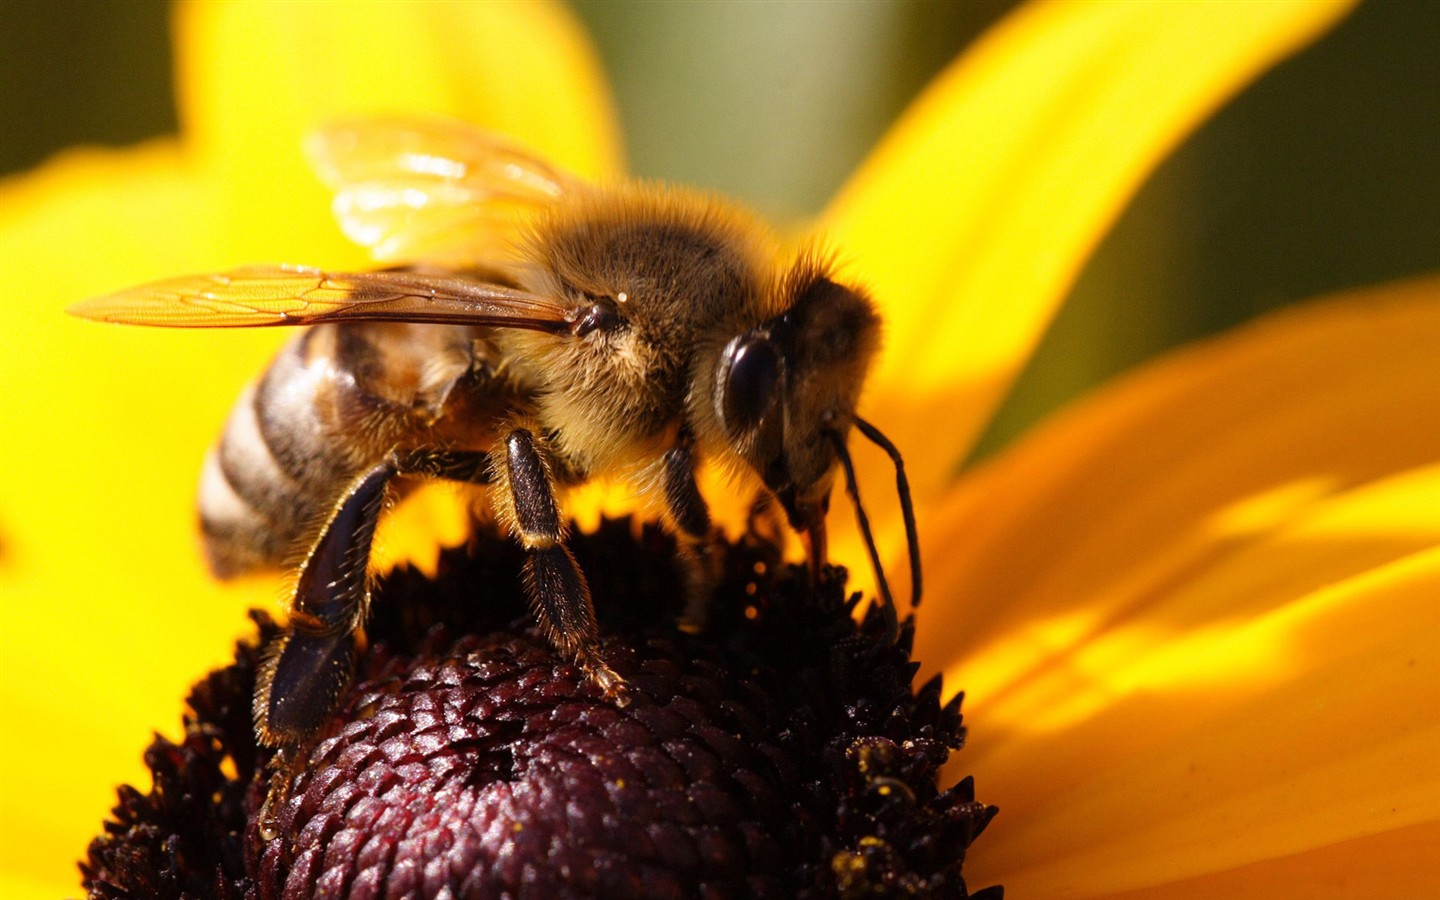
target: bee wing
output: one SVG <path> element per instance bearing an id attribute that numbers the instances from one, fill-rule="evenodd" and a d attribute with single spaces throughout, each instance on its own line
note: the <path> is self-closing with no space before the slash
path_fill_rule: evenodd
<path id="1" fill-rule="evenodd" d="M 450 276 L 400 270 L 363 273 L 330 273 L 307 267 L 258 265 L 222 273 L 186 276 L 155 282 L 77 304 L 68 312 L 98 321 L 173 327 L 245 327 L 313 324 L 332 321 L 388 321 L 480 325 L 560 331 L 568 327 L 567 307 L 552 299 L 504 286 Z"/>
<path id="2" fill-rule="evenodd" d="M 546 206 L 568 192 L 584 189 L 584 182 L 507 138 L 464 123 L 442 120 L 387 118 L 341 122 L 313 134 L 305 145 L 310 161 L 324 183 L 335 193 L 332 208 L 345 234 L 381 260 L 424 261 L 457 266 L 492 263 L 503 253 L 525 214 Z"/>

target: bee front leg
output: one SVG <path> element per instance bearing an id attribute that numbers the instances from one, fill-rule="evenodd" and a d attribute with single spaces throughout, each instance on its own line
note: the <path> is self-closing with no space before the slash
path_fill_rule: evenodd
<path id="1" fill-rule="evenodd" d="M 535 614 L 548 639 L 560 654 L 572 657 L 606 696 L 622 706 L 628 703 L 624 680 L 602 660 L 599 650 L 598 631 L 587 581 L 565 543 L 561 517 L 552 482 L 537 438 L 529 429 L 517 428 L 507 434 L 504 441 L 504 465 L 514 532 L 528 553 L 523 573 Z"/>
<path id="2" fill-rule="evenodd" d="M 703 627 L 708 617 L 710 597 L 719 576 L 717 558 L 711 538 L 711 521 L 707 503 L 699 490 L 695 477 L 696 462 L 693 451 L 693 437 L 683 428 L 675 444 L 666 452 L 663 459 L 663 486 L 667 508 L 676 527 L 686 574 L 687 602 L 682 621 L 684 627 L 697 631 Z"/>

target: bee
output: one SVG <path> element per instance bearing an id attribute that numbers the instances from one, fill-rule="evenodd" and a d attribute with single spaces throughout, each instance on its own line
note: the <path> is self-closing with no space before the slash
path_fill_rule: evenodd
<path id="1" fill-rule="evenodd" d="M 485 486 L 500 523 L 525 548 L 524 581 L 539 625 L 557 652 L 574 660 L 609 699 L 625 704 L 627 686 L 602 655 L 587 580 L 570 551 L 558 492 L 593 478 L 621 479 L 658 500 L 681 545 L 694 594 L 703 600 L 712 523 L 695 471 L 704 460 L 761 483 L 803 539 L 813 572 L 826 562 L 825 517 L 837 468 L 843 470 L 885 605 L 892 608 L 845 444 L 852 427 L 882 447 L 894 462 L 909 541 L 915 601 L 920 582 L 913 513 L 899 452 L 879 431 L 856 415 L 856 402 L 880 340 L 880 318 L 864 290 L 837 279 L 831 259 L 812 247 L 785 259 L 773 234 L 747 212 L 719 198 L 677 187 L 643 183 L 591 184 L 499 136 L 461 123 L 371 120 L 337 125 L 318 133 L 307 146 L 345 232 L 392 268 L 343 274 L 296 266 L 265 266 L 160 281 L 82 303 L 72 313 L 108 322 L 187 327 L 304 326 L 239 400 L 203 466 L 198 506 L 207 562 L 221 578 L 286 565 L 296 570 L 289 620 L 260 673 L 253 712 L 259 741 L 292 753 L 318 734 L 349 684 L 369 604 L 368 571 L 372 540 L 387 499 L 406 479 L 446 479 Z"/>

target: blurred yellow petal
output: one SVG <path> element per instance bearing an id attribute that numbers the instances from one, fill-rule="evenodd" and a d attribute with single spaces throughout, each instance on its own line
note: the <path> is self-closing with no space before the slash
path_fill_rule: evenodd
<path id="1" fill-rule="evenodd" d="M 0 869 L 74 889 L 76 856 L 113 800 L 116 779 L 145 782 L 135 742 L 158 724 L 173 722 L 175 705 L 196 673 L 221 662 L 252 598 L 222 593 L 203 572 L 193 527 L 193 489 L 199 460 L 235 392 L 268 355 L 272 341 L 257 333 L 180 340 L 181 335 L 95 326 L 62 315 L 65 303 L 124 283 L 202 264 L 216 252 L 213 233 L 176 224 L 203 220 L 210 191 L 190 173 L 173 142 L 157 142 L 128 152 L 73 152 L 25 178 L 0 186 L 0 250 L 6 259 L 7 302 L 0 304 L 0 332 L 12 337 L 0 359 L 5 441 L 0 446 L 0 519 L 6 562 L 0 574 L 0 719 L 9 725 L 0 749 L 0 764 L 11 776 L 0 800 Z M 165 568 L 163 583 L 153 577 L 155 564 Z"/>
<path id="2" fill-rule="evenodd" d="M 194 2 L 180 6 L 176 22 L 179 88 L 185 135 L 202 158 L 216 165 L 223 196 L 210 214 L 227 219 L 235 239 L 226 250 L 238 257 L 228 263 L 287 260 L 330 266 L 364 261 L 359 251 L 345 243 L 328 214 L 329 198 L 298 152 L 304 136 L 319 124 L 343 117 L 399 113 L 455 117 L 512 135 L 587 177 L 613 175 L 620 167 L 619 143 L 612 103 L 594 49 L 566 9 L 553 3 L 494 3 L 397 2 Z"/>
<path id="3" fill-rule="evenodd" d="M 823 219 L 824 229 L 885 307 L 887 351 L 869 389 L 865 413 L 910 453 L 907 463 L 921 501 L 938 495 L 1002 397 L 1088 255 L 1151 169 L 1218 105 L 1279 59 L 1306 44 L 1350 9 L 1350 2 L 1253 2 L 1249 3 L 1083 2 L 1026 4 L 950 67 L 908 111 L 832 204 Z M 886 489 L 884 459 L 866 453 L 867 494 Z"/>
<path id="4" fill-rule="evenodd" d="M 1427 280 L 1364 292 L 1290 311 L 1153 365 L 1067 413 L 967 480 L 931 532 L 932 585 L 954 603 L 923 610 L 918 654 L 967 690 L 974 729 L 964 763 L 1004 812 L 974 863 L 982 884 L 995 879 L 1025 893 L 1086 897 L 1210 876 L 1393 832 L 1397 841 L 1440 818 L 1439 674 L 1433 650 L 1440 619 L 1440 453 L 1440 383 L 1433 364 L 1440 341 L 1440 281 Z"/>
<path id="5" fill-rule="evenodd" d="M 33 897 L 37 900 L 51 900 L 58 896 L 74 896 L 76 879 L 72 877 L 62 880 L 48 880 L 27 878 L 15 871 L 8 865 L 0 871 L 0 895 L 11 900 L 28 900 Z"/>

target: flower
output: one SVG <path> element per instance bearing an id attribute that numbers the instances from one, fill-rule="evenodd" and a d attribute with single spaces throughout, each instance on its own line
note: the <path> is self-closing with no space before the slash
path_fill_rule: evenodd
<path id="1" fill-rule="evenodd" d="M 1271 3 L 1234 7 L 1052 4 L 1025 8 L 953 66 L 900 123 L 821 219 L 886 307 L 889 349 L 863 409 L 908 451 L 931 569 L 917 655 L 968 691 L 972 739 L 962 761 L 1003 815 L 971 860 L 973 884 L 1004 883 L 1024 896 L 1185 896 L 1379 884 L 1416 896 L 1436 886 L 1420 851 L 1440 838 L 1435 656 L 1440 437 L 1434 424 L 1438 285 L 1421 281 L 1307 307 L 1161 362 L 1082 404 L 952 487 L 952 473 L 1093 244 L 1153 162 L 1245 79 L 1335 20 L 1341 5 Z M 303 129 L 334 114 L 392 110 L 454 114 L 514 133 L 586 175 L 615 171 L 618 157 L 603 89 L 581 37 L 556 9 L 489 4 L 478 7 L 290 9 L 285 17 L 245 5 L 184 7 L 179 22 L 185 137 L 119 153 L 75 152 L 4 188 L 3 241 L 12 296 L 38 299 L 1 306 L 4 334 L 25 336 L 1 360 L 8 434 L 0 494 L 4 759 L 8 780 L 0 837 L 6 893 L 60 891 L 115 782 L 141 780 L 122 768 L 143 728 L 168 721 L 187 681 L 220 661 L 257 587 L 216 588 L 204 577 L 189 534 L 190 476 L 231 400 L 275 346 L 273 334 L 172 335 L 94 328 L 56 315 L 65 302 L 152 277 L 274 258 L 343 267 L 363 264 L 326 221 L 323 198 L 294 153 Z M 884 463 L 860 457 L 871 497 L 883 490 Z M 421 504 L 392 526 L 397 537 L 437 507 Z M 389 53 L 364 52 L 371 35 L 384 35 Z M 155 647 L 118 661 L 116 647 Z M 836 558 L 858 557 L 837 540 Z"/>

